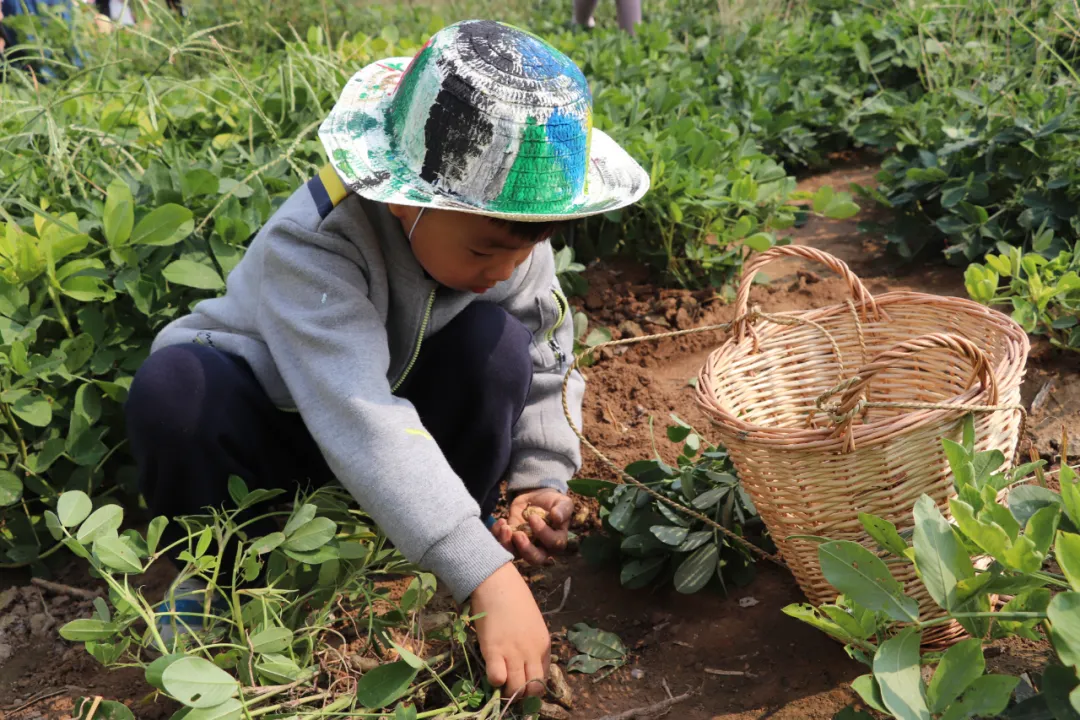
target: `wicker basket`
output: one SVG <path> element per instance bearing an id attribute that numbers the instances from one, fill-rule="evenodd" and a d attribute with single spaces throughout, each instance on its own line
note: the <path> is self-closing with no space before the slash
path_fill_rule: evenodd
<path id="1" fill-rule="evenodd" d="M 1030 342 L 1021 327 L 1005 315 L 968 300 L 911 292 L 892 292 L 874 298 L 843 262 L 827 253 L 799 246 L 784 246 L 762 253 L 747 264 L 737 298 L 734 336 L 710 355 L 698 381 L 698 400 L 713 421 L 766 526 L 809 601 L 816 606 L 837 596 L 821 572 L 815 543 L 791 536 L 808 535 L 856 541 L 875 551 L 876 545 L 857 520 L 860 511 L 879 515 L 903 529 L 912 527 L 912 506 L 923 493 L 930 495 L 949 518 L 947 500 L 953 492 L 951 473 L 940 441 L 943 436 L 959 441 L 965 409 L 911 408 L 911 404 L 1017 406 Z M 782 256 L 798 256 L 824 263 L 846 279 L 853 301 L 809 311 L 781 314 L 792 322 L 756 321 L 747 312 L 752 278 L 763 265 Z M 1012 409 L 975 413 L 976 447 L 980 450 L 997 448 L 1009 458 L 1017 444 L 1022 415 Z M 892 570 L 908 594 L 918 599 L 923 620 L 942 616 L 909 564 L 892 564 Z M 938 627 L 924 636 L 924 644 L 941 645 L 964 635 L 956 624 Z M 833 413 L 820 411 L 818 399 L 832 393 Z"/>

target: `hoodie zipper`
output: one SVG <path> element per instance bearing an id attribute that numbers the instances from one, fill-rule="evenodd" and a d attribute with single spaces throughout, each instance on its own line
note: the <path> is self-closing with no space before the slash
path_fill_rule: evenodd
<path id="1" fill-rule="evenodd" d="M 415 364 L 419 355 L 426 329 L 429 323 L 436 294 L 437 288 L 435 288 L 430 293 L 412 356 L 406 368 L 396 383 L 392 387 L 392 392 L 396 392 L 404 382 L 406 378 L 411 371 Z"/>
<path id="2" fill-rule="evenodd" d="M 568 303 L 559 291 L 553 289 L 552 294 L 559 309 L 559 313 L 555 323 L 551 329 L 547 332 L 547 341 L 552 350 L 559 361 L 560 365 L 565 363 L 565 356 L 555 336 L 556 331 L 559 329 L 565 320 L 568 310 Z"/>

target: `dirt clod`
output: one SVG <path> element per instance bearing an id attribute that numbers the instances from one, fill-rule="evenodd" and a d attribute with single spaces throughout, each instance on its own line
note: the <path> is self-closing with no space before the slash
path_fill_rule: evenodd
<path id="1" fill-rule="evenodd" d="M 369 672 L 380 666 L 379 659 L 355 655 L 350 656 L 350 664 L 359 676 L 364 673 Z"/>
<path id="2" fill-rule="evenodd" d="M 550 699 L 568 709 L 573 708 L 573 693 L 561 668 L 556 663 L 551 663 L 549 667 L 548 689 Z"/>
<path id="3" fill-rule="evenodd" d="M 540 717 L 544 720 L 570 720 L 571 716 L 567 710 L 557 705 L 545 702 L 541 704 Z"/>

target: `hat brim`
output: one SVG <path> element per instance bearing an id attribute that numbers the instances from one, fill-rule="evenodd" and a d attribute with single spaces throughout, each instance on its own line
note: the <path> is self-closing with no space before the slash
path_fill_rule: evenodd
<path id="1" fill-rule="evenodd" d="M 347 188 L 361 196 L 375 201 L 480 214 L 511 220 L 534 221 L 568 220 L 610 212 L 637 202 L 649 190 L 650 178 L 641 166 L 607 134 L 592 127 L 589 162 L 584 191 L 559 211 L 540 214 L 498 211 L 453 195 L 426 181 L 393 151 L 387 129 L 386 117 L 392 95 L 402 74 L 413 58 L 395 57 L 372 63 L 355 74 L 347 83 L 338 101 L 319 129 L 319 135 L 331 163 Z"/>

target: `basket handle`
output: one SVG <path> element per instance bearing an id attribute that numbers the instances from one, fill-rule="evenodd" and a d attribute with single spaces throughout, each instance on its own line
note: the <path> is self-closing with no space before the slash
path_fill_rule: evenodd
<path id="1" fill-rule="evenodd" d="M 881 353 L 871 362 L 860 368 L 848 387 L 844 390 L 834 416 L 842 418 L 837 425 L 837 433 L 850 434 L 851 424 L 868 389 L 875 376 L 892 365 L 895 361 L 923 350 L 938 348 L 950 350 L 966 359 L 971 363 L 974 374 L 968 385 L 969 389 L 975 378 L 979 378 L 988 394 L 988 405 L 997 405 L 999 401 L 999 391 L 991 362 L 985 352 L 965 337 L 949 333 L 933 333 L 920 336 L 908 341 L 900 343 Z"/>
<path id="2" fill-rule="evenodd" d="M 842 260 L 828 253 L 806 246 L 789 245 L 774 247 L 757 255 L 745 265 L 738 289 L 735 308 L 736 319 L 734 329 L 735 337 L 739 340 L 743 339 L 748 323 L 747 314 L 751 287 L 756 273 L 765 265 L 779 258 L 790 256 L 812 260 L 827 266 L 846 280 L 850 292 L 857 304 L 862 304 L 868 307 L 875 317 L 880 317 L 877 305 L 873 297 L 860 280 Z"/>

